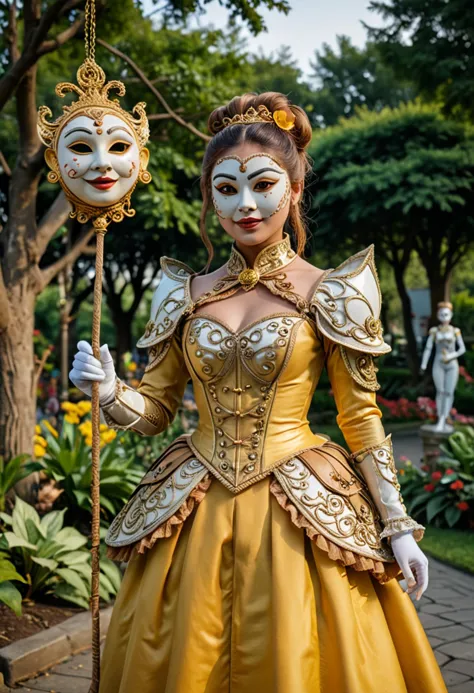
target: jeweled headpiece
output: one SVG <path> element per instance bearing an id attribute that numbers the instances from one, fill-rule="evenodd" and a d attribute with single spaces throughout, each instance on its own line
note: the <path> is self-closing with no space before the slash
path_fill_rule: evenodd
<path id="1" fill-rule="evenodd" d="M 232 117 L 225 117 L 220 121 L 213 122 L 213 131 L 218 132 L 228 127 L 235 125 L 246 125 L 254 123 L 273 123 L 283 130 L 288 131 L 294 128 L 296 119 L 295 115 L 290 111 L 280 109 L 276 110 L 272 113 L 265 105 L 261 104 L 257 109 L 250 107 L 244 114 L 237 114 Z"/>

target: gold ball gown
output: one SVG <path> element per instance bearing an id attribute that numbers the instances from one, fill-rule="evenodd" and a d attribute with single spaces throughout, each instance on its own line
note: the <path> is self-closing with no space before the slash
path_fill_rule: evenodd
<path id="1" fill-rule="evenodd" d="M 424 529 L 408 517 L 399 493 L 390 439 L 385 436 L 374 394 L 378 387 L 373 357 L 389 350 L 383 339 L 379 318 L 381 300 L 372 248 L 355 255 L 339 267 L 325 272 L 308 300 L 297 294 L 289 278 L 294 255 L 288 237 L 262 250 L 251 269 L 234 246 L 227 264 L 227 275 L 194 302 L 189 288 L 194 273 L 181 262 L 163 257 L 161 279 L 153 299 L 150 321 L 138 345 L 149 349 L 149 365 L 137 391 L 118 380 L 114 400 L 102 408 L 108 425 L 149 435 L 163 431 L 174 418 L 188 380 L 192 380 L 199 417 L 198 429 L 175 440 L 152 466 L 110 528 L 106 539 L 111 557 L 129 562 L 115 605 L 103 655 L 101 693 L 447 693 L 441 674 L 410 598 L 399 586 L 400 572 L 390 548 L 390 535 L 407 528 L 419 539 Z M 337 419 L 351 453 L 310 430 L 307 413 L 323 367 L 327 368 L 339 414 Z M 211 311 L 215 302 L 226 301 L 231 315 L 236 300 L 249 300 L 257 283 L 277 298 L 274 311 L 236 331 Z M 373 461 L 373 478 L 366 479 L 357 463 L 366 456 Z"/>

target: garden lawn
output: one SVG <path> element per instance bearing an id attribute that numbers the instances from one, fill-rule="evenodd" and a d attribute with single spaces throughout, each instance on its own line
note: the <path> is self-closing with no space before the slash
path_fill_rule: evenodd
<path id="1" fill-rule="evenodd" d="M 474 531 L 465 531 L 450 529 L 442 529 L 429 526 L 426 530 L 425 536 L 420 544 L 421 549 L 432 556 L 453 566 L 474 574 Z"/>

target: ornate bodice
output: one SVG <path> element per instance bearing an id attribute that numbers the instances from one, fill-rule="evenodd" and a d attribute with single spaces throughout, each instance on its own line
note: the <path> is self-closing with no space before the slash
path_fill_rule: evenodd
<path id="1" fill-rule="evenodd" d="M 183 349 L 189 372 L 193 381 L 196 402 L 200 415 L 199 425 L 191 438 L 191 444 L 200 458 L 212 467 L 214 472 L 228 488 L 237 492 L 270 472 L 275 466 L 295 453 L 322 443 L 324 438 L 314 435 L 309 428 L 307 415 L 312 395 L 324 364 L 324 354 L 313 324 L 302 315 L 288 312 L 270 315 L 236 332 L 217 319 L 203 314 L 194 315 L 187 319 L 183 333 Z"/>

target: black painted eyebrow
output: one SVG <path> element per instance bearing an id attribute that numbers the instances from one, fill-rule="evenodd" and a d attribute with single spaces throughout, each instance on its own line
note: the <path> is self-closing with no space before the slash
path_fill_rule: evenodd
<path id="1" fill-rule="evenodd" d="M 76 127 L 78 128 L 74 128 L 65 135 L 65 138 L 74 133 L 75 132 L 85 132 L 88 134 L 92 135 L 94 133 L 88 129 L 84 127 Z"/>
<path id="2" fill-rule="evenodd" d="M 130 134 L 129 130 L 125 127 L 120 125 L 110 127 L 107 131 L 107 134 L 111 134 L 115 131 L 118 130 L 122 130 L 126 132 L 126 133 L 130 135 Z"/>
<path id="3" fill-rule="evenodd" d="M 215 180 L 220 177 L 224 177 L 235 181 L 237 180 L 236 176 L 230 175 L 232 174 L 221 173 L 220 174 L 216 174 L 213 178 L 213 180 Z"/>
<path id="4" fill-rule="evenodd" d="M 282 175 L 284 173 L 283 171 L 279 171 L 270 167 L 266 167 L 259 170 L 251 174 L 247 177 L 249 181 L 250 180 L 263 173 L 269 171 Z"/>

